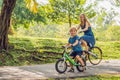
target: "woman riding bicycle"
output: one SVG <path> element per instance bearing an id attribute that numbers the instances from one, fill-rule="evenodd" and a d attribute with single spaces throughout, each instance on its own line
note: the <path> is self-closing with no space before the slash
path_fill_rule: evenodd
<path id="1" fill-rule="evenodd" d="M 72 50 L 70 56 L 71 56 L 70 60 L 69 57 L 66 57 L 66 50 L 62 53 L 64 54 L 61 60 L 60 58 L 56 63 L 55 67 L 57 71 L 57 72 L 62 73 L 63 73 L 67 70 L 67 66 L 68 66 L 66 62 L 66 61 L 70 62 L 70 67 L 72 68 L 68 71 L 70 72 L 74 72 L 73 65 L 76 66 L 76 67 L 79 72 L 83 72 L 86 68 L 85 65 L 86 67 L 86 61 L 87 59 L 89 60 L 91 64 L 96 65 L 100 63 L 102 59 L 102 50 L 98 47 L 93 45 L 95 45 L 95 40 L 94 35 L 92 31 L 91 26 L 87 19 L 86 20 L 86 16 L 83 14 L 81 14 L 80 17 L 80 22 L 81 22 L 78 28 L 77 29 L 75 28 L 71 28 L 70 31 L 71 38 L 70 36 L 69 41 L 67 45 L 64 46 L 67 47 L 72 47 Z M 81 27 L 81 31 L 79 32 L 84 32 L 84 34 L 81 38 L 80 36 L 80 41 L 79 43 L 79 37 L 77 36 L 77 32 Z M 74 64 L 74 60 L 72 64 L 71 59 L 72 58 L 76 58 L 78 62 L 76 63 L 79 64 L 80 62 L 80 65 L 78 65 Z M 81 46 L 82 45 L 83 46 L 87 49 L 85 50 L 90 50 L 86 52 L 86 51 L 83 51 Z M 61 68 L 61 67 L 63 67 L 62 71 Z M 80 46 L 80 42 L 81 42 L 81 44 Z M 85 57 L 84 55 L 85 53 Z M 87 53 L 87 57 L 86 56 Z M 60 63 L 60 67 L 59 65 Z"/>
<path id="2" fill-rule="evenodd" d="M 77 29 L 77 31 L 81 28 L 80 32 L 84 32 L 84 34 L 81 38 L 80 36 L 81 45 L 84 46 L 87 51 L 89 50 L 89 48 L 93 47 L 95 44 L 95 40 L 94 35 L 92 31 L 91 26 L 85 15 L 86 14 L 81 14 L 80 17 L 80 23 Z"/>

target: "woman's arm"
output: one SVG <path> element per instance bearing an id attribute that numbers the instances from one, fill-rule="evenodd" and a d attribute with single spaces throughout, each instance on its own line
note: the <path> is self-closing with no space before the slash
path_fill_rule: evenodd
<path id="1" fill-rule="evenodd" d="M 81 26 L 80 27 L 80 23 L 78 27 L 77 28 L 77 32 L 79 30 Z"/>
<path id="2" fill-rule="evenodd" d="M 82 29 L 83 33 L 85 31 L 87 31 L 89 26 L 87 22 L 86 21 L 86 25 L 84 29 Z"/>

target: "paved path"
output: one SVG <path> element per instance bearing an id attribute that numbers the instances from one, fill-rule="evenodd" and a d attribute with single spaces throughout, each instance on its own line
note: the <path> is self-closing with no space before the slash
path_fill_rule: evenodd
<path id="1" fill-rule="evenodd" d="M 67 73 L 61 74 L 60 74 L 56 72 L 54 66 L 56 65 L 54 64 L 45 64 L 41 65 L 27 66 L 14 67 L 8 66 L 0 67 L 0 80 L 12 80 L 10 79 L 15 80 L 37 80 L 41 79 L 54 78 L 71 78 L 78 77 L 91 76 L 93 75 L 106 73 L 113 74 L 120 74 L 120 60 L 105 60 L 107 61 L 102 61 L 100 64 L 95 66 L 90 64 L 89 62 L 87 63 L 88 67 L 86 71 L 84 72 L 78 72 L 77 70 L 73 73 L 65 72 Z"/>

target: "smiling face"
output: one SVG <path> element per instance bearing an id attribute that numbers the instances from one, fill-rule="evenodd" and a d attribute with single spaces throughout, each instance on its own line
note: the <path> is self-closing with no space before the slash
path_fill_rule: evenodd
<path id="1" fill-rule="evenodd" d="M 80 21 L 83 22 L 85 21 L 85 17 L 82 13 L 80 16 Z"/>
<path id="2" fill-rule="evenodd" d="M 90 27 L 90 25 L 89 21 L 88 21 L 86 16 L 84 15 L 86 14 L 81 14 L 80 17 L 80 26 L 84 26 L 87 22 Z"/>
<path id="3" fill-rule="evenodd" d="M 73 37 L 77 35 L 77 31 L 76 28 L 75 29 L 74 27 L 70 29 L 70 35 Z"/>

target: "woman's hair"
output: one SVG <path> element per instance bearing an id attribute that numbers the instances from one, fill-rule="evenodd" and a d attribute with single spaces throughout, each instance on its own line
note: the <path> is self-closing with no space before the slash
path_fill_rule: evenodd
<path id="1" fill-rule="evenodd" d="M 80 15 L 84 16 L 84 21 L 85 22 L 81 21 L 80 26 L 82 26 L 87 22 L 89 26 L 90 24 L 85 15 L 85 14 L 84 15 L 83 13 L 79 15 L 82 16 Z"/>

